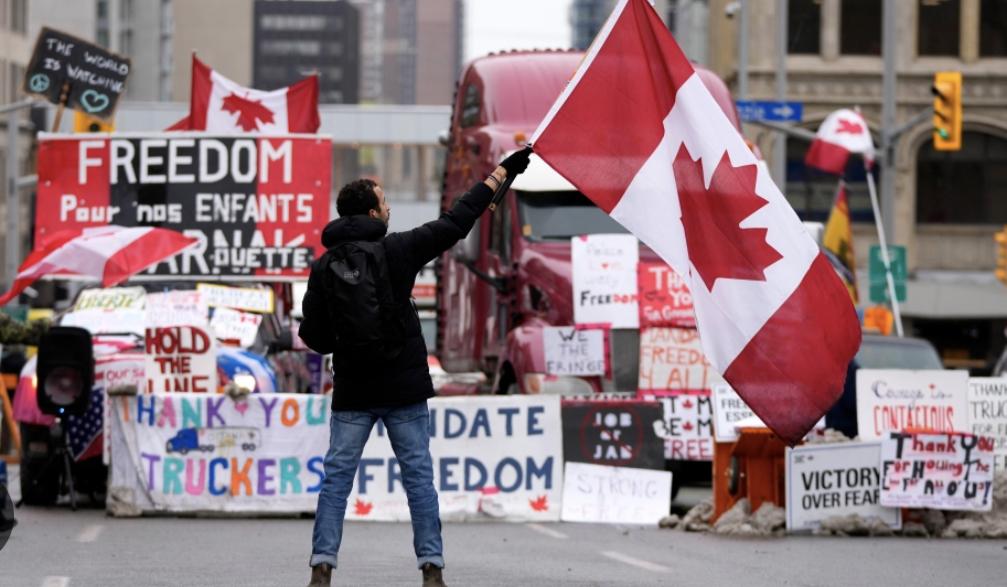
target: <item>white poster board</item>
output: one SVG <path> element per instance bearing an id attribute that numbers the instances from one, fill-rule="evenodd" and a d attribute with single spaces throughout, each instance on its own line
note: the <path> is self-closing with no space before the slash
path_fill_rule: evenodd
<path id="1" fill-rule="evenodd" d="M 216 307 L 209 323 L 210 329 L 217 340 L 237 340 L 241 347 L 246 348 L 253 345 L 261 323 L 263 319 L 262 315 L 239 311 L 224 307 Z"/>
<path id="2" fill-rule="evenodd" d="M 147 379 L 144 393 L 178 392 L 185 393 L 216 393 L 218 379 L 214 339 L 206 329 L 196 326 L 177 326 L 148 327 L 145 336 L 145 356 Z"/>
<path id="3" fill-rule="evenodd" d="M 995 443 L 994 450 L 995 467 L 998 472 L 1007 471 L 1007 378 L 969 378 L 969 413 L 971 425 L 971 432 L 978 435 L 992 437 Z"/>
<path id="4" fill-rule="evenodd" d="M 882 370 L 860 369 L 856 372 L 858 433 L 861 440 L 875 440 L 884 438 L 891 432 L 912 429 L 923 429 L 942 432 L 967 431 L 971 429 L 968 419 L 968 372 L 963 370 Z"/>
<path id="5" fill-rule="evenodd" d="M 547 327 L 542 330 L 547 375 L 571 375 L 588 376 L 605 374 L 605 331 L 601 329 L 579 329 L 571 327 Z"/>
<path id="6" fill-rule="evenodd" d="M 130 288 L 115 288 L 91 289 L 82 291 L 71 310 L 61 318 L 60 324 L 64 326 L 75 326 L 83 328 L 94 334 L 115 332 L 143 334 L 146 322 L 145 300 L 147 295 L 142 287 L 132 287 Z"/>
<path id="7" fill-rule="evenodd" d="M 147 294 L 146 301 L 146 327 L 192 325 L 205 327 L 208 319 L 208 308 L 204 297 L 198 290 L 179 290 Z"/>
<path id="8" fill-rule="evenodd" d="M 714 437 L 716 442 L 733 442 L 738 439 L 737 424 L 743 421 L 751 425 L 763 425 L 761 421 L 739 395 L 727 383 L 717 383 L 712 386 L 712 396 L 714 420 Z"/>
<path id="9" fill-rule="evenodd" d="M 901 517 L 899 508 L 887 508 L 880 505 L 881 474 L 880 470 L 881 442 L 859 442 L 809 445 L 786 449 L 786 493 L 787 531 L 813 530 L 829 517 L 856 514 L 863 518 L 876 518 L 894 529 L 901 529 Z"/>
<path id="10" fill-rule="evenodd" d="M 264 288 L 240 288 L 204 283 L 197 283 L 197 289 L 202 295 L 207 306 L 220 308 L 221 307 L 256 313 L 268 314 L 273 312 L 275 304 L 273 290 Z"/>
<path id="11" fill-rule="evenodd" d="M 662 405 L 664 420 L 653 424 L 656 435 L 663 439 L 665 444 L 665 458 L 671 460 L 684 460 L 713 461 L 713 426 L 712 403 L 710 394 L 673 393 L 675 394 L 644 394 L 644 399 L 657 401 Z"/>
<path id="12" fill-rule="evenodd" d="M 576 324 L 607 324 L 612 328 L 639 328 L 637 280 L 637 264 L 639 257 L 639 244 L 635 236 L 621 234 L 594 234 L 571 237 L 572 282 L 574 320 Z"/>
<path id="13" fill-rule="evenodd" d="M 639 373 L 638 388 L 641 392 L 658 391 L 709 391 L 714 383 L 724 382 L 722 378 L 705 357 L 697 329 L 655 327 L 642 330 L 640 336 Z"/>
<path id="14" fill-rule="evenodd" d="M 565 469 L 561 520 L 568 522 L 616 523 L 653 525 L 669 513 L 671 499 L 671 472 L 571 462 L 566 462 Z"/>
<path id="15" fill-rule="evenodd" d="M 994 439 L 965 433 L 915 434 L 892 432 L 882 442 L 881 464 L 882 474 L 881 504 L 890 507 L 924 508 L 977 511 L 992 511 L 994 474 L 993 455 Z"/>

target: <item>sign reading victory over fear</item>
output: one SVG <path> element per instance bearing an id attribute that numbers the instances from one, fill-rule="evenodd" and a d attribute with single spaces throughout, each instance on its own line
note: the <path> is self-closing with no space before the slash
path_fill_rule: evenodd
<path id="1" fill-rule="evenodd" d="M 153 274 L 186 277 L 218 276 L 233 279 L 255 279 L 264 276 L 307 276 L 311 261 L 325 250 L 320 241 L 322 229 L 329 219 L 331 171 L 331 139 L 293 135 L 249 136 L 217 136 L 199 133 L 129 134 L 90 137 L 41 135 L 38 158 L 38 198 L 35 239 L 39 243 L 56 231 L 114 224 L 125 226 L 158 226 L 179 230 L 200 240 L 196 246 L 148 270 Z"/>
<path id="2" fill-rule="evenodd" d="M 119 96 L 125 91 L 125 83 L 131 68 L 131 59 L 110 52 L 96 45 L 43 26 L 36 43 L 32 57 L 26 71 L 23 90 L 27 93 L 42 96 L 54 104 L 64 103 L 72 109 L 84 112 L 91 116 L 106 119 L 113 117 Z"/>

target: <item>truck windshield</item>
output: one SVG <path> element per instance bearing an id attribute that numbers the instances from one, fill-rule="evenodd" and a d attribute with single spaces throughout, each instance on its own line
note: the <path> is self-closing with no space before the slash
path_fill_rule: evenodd
<path id="1" fill-rule="evenodd" d="M 560 240 L 583 234 L 614 233 L 625 233 L 629 232 L 580 192 L 568 191 L 532 192 L 518 191 L 519 213 L 523 236 L 532 240 Z"/>

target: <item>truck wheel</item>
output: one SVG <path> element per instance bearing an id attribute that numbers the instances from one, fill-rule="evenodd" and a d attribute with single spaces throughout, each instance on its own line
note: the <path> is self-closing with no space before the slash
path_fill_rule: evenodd
<path id="1" fill-rule="evenodd" d="M 60 468 L 62 463 L 55 461 L 49 462 L 49 457 L 52 453 L 53 447 L 50 442 L 49 431 L 47 427 L 41 426 L 21 424 L 22 447 L 20 471 L 20 485 L 23 502 L 29 505 L 45 506 L 54 504 L 57 500 L 60 489 Z M 32 448 L 40 448 L 45 445 L 46 450 L 33 454 Z"/>

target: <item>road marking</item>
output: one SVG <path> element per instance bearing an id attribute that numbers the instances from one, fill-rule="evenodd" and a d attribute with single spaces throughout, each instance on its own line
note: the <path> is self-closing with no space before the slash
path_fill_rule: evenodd
<path id="1" fill-rule="evenodd" d="M 101 533 L 103 529 L 103 525 L 93 524 L 84 528 L 76 538 L 76 542 L 87 543 L 94 542 Z"/>
<path id="2" fill-rule="evenodd" d="M 46 576 L 43 580 L 41 587 L 67 587 L 70 582 L 70 578 L 63 576 Z"/>
<path id="3" fill-rule="evenodd" d="M 665 566 L 639 559 L 614 551 L 602 551 L 602 555 L 617 561 L 646 570 L 654 572 L 659 572 L 664 573 L 671 572 L 670 568 Z"/>
<path id="4" fill-rule="evenodd" d="M 558 539 L 566 539 L 569 537 L 563 533 L 541 525 L 534 523 L 529 523 L 525 525 L 531 529 L 542 534 Z"/>

